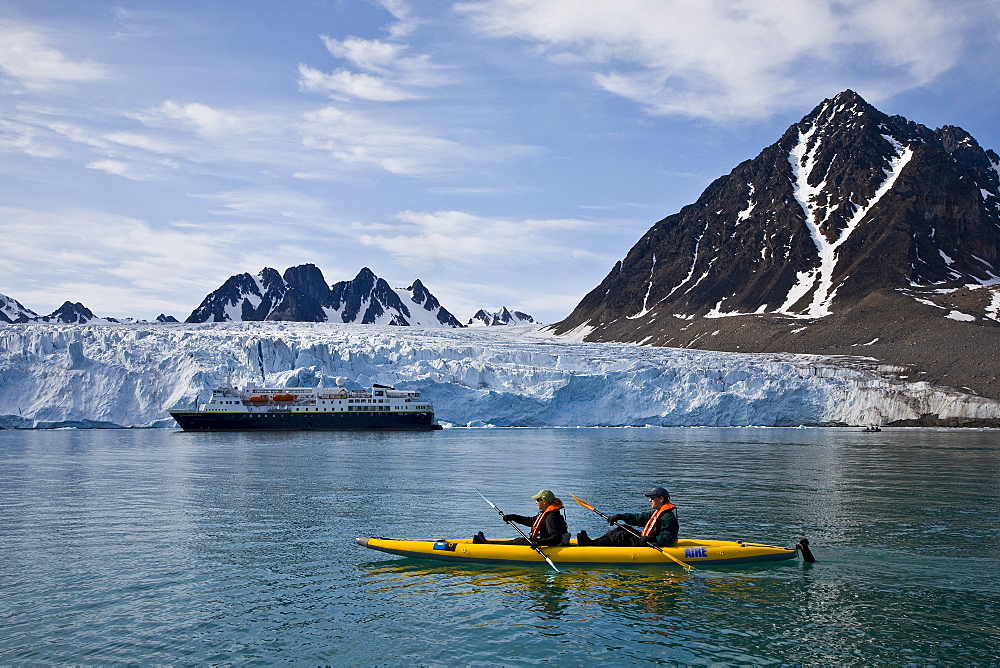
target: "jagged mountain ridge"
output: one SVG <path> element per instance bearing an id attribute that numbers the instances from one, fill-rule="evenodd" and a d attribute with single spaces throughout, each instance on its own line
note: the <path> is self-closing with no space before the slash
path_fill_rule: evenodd
<path id="1" fill-rule="evenodd" d="M 633 342 L 747 352 L 789 352 L 861 354 L 904 365 L 932 380 L 1000 396 L 996 367 L 983 371 L 954 351 L 953 342 L 997 354 L 998 285 L 1000 281 L 1000 156 L 983 148 L 963 129 L 948 125 L 937 130 L 880 112 L 851 90 L 823 102 L 758 155 L 712 183 L 693 204 L 656 223 L 566 319 L 553 327 L 557 333 L 580 332 L 587 340 Z"/>
<path id="2" fill-rule="evenodd" d="M 461 323 L 442 305 L 418 279 L 406 288 L 395 289 L 365 266 L 353 280 L 327 285 L 320 269 L 311 263 L 287 268 L 282 275 L 272 268 L 264 268 L 256 277 L 246 273 L 232 276 L 218 289 L 209 294 L 187 319 L 188 323 L 238 321 L 265 321 L 332 322 L 410 326 L 463 327 Z"/>
<path id="3" fill-rule="evenodd" d="M 468 325 L 495 326 L 514 325 L 526 323 L 534 323 L 536 322 L 532 316 L 516 310 L 510 310 L 505 306 L 498 311 L 491 313 L 485 309 L 481 309 L 468 321 Z"/>
<path id="4" fill-rule="evenodd" d="M 97 316 L 89 309 L 81 303 L 66 301 L 57 309 L 50 314 L 42 316 L 24 306 L 14 299 L 0 293 L 0 323 L 22 324 L 31 323 L 86 324 L 116 323 L 120 321 L 113 318 L 101 318 Z"/>

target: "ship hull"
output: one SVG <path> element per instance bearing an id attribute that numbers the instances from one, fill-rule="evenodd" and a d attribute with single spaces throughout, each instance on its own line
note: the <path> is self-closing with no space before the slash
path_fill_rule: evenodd
<path id="1" fill-rule="evenodd" d="M 438 430 L 443 428 L 434 422 L 433 413 L 360 412 L 300 413 L 288 411 L 277 411 L 246 413 L 233 413 L 190 411 L 175 411 L 170 413 L 184 431 L 365 431 L 425 431 Z"/>

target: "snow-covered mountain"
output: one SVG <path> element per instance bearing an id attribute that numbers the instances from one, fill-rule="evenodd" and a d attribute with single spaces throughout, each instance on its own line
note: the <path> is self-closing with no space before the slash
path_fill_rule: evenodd
<path id="1" fill-rule="evenodd" d="M 537 322 L 530 315 L 516 310 L 511 311 L 505 306 L 498 311 L 491 313 L 482 308 L 469 320 L 468 324 L 475 326 L 495 326 L 525 324 L 529 324 Z"/>
<path id="2" fill-rule="evenodd" d="M 109 318 L 99 318 L 88 308 L 81 303 L 74 303 L 67 301 L 52 313 L 46 316 L 39 316 L 33 319 L 33 322 L 73 324 L 84 324 L 91 323 L 95 324 L 117 322 L 116 320 Z"/>
<path id="3" fill-rule="evenodd" d="M 578 331 L 591 341 L 616 341 L 749 352 L 784 351 L 872 356 L 892 364 L 908 365 L 929 380 L 1000 397 L 1000 156 L 984 149 L 965 131 L 952 125 L 933 130 L 901 117 L 883 114 L 850 90 L 816 107 L 772 145 L 711 184 L 695 203 L 656 223 L 569 316 L 553 328 L 558 333 Z"/>
<path id="4" fill-rule="evenodd" d="M 37 313 L 25 307 L 16 300 L 0 293 L 0 322 L 5 323 L 13 323 L 30 321 L 38 317 Z"/>
<path id="5" fill-rule="evenodd" d="M 352 389 L 377 383 L 420 391 L 434 403 L 439 421 L 456 425 L 541 426 L 656 425 L 798 425 L 894 423 L 1000 424 L 1000 402 L 915 381 L 901 369 L 881 368 L 872 360 L 769 354 L 751 355 L 557 339 L 533 326 L 446 328 L 360 327 L 333 323 L 240 322 L 216 324 L 78 325 L 0 324 L 0 426 L 26 428 L 42 426 L 174 426 L 166 411 L 172 407 L 189 408 L 204 400 L 212 388 L 223 384 L 293 386 L 333 385 L 335 376 L 346 376 Z"/>
<path id="6" fill-rule="evenodd" d="M 461 323 L 441 305 L 420 281 L 416 280 L 407 288 L 393 288 L 365 266 L 352 281 L 341 281 L 328 287 L 320 269 L 310 263 L 286 269 L 282 275 L 272 268 L 265 268 L 255 276 L 246 273 L 230 277 L 220 288 L 209 294 L 187 319 L 188 323 L 255 321 L 326 322 L 407 326 L 462 327 Z"/>
<path id="7" fill-rule="evenodd" d="M 100 318 L 81 303 L 64 302 L 61 306 L 49 315 L 41 316 L 21 304 L 12 298 L 0 294 L 0 323 L 50 323 L 83 324 L 89 323 L 98 324 L 119 322 L 112 318 Z"/>

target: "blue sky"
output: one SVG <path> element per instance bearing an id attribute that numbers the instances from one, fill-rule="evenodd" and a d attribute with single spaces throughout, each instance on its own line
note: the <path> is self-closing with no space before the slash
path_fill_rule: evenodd
<path id="1" fill-rule="evenodd" d="M 608 3 L 579 0 L 290 0 L 282 2 L 0 0 L 0 291 L 39 313 L 48 314 L 66 300 L 81 301 L 100 316 L 152 318 L 163 312 L 185 319 L 205 295 L 235 273 L 314 262 L 330 282 L 353 278 L 363 265 L 400 288 L 419 278 L 462 321 L 479 309 L 510 306 L 550 323 L 566 316 L 654 222 L 695 200 L 708 183 L 757 153 L 825 98 L 851 87 L 881 109 L 933 127 L 959 124 L 987 148 L 1000 149 L 1000 1 L 854 0 L 618 0 Z"/>

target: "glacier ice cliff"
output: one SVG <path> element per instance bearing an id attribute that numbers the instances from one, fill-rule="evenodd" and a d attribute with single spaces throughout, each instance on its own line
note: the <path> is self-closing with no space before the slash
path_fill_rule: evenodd
<path id="1" fill-rule="evenodd" d="M 90 427 L 139 426 L 176 427 L 167 410 L 196 407 L 216 385 L 314 386 L 344 375 L 354 389 L 377 383 L 418 390 L 434 403 L 438 421 L 455 425 L 538 426 L 768 426 L 885 424 L 931 418 L 948 424 L 1000 424 L 1000 402 L 925 383 L 877 374 L 874 365 L 857 360 L 786 354 L 742 354 L 605 343 L 586 343 L 552 336 L 537 325 L 452 330 L 311 323 L 242 322 L 207 324 L 128 324 L 116 325 L 0 324 L 0 428 L 76 426 Z"/>

